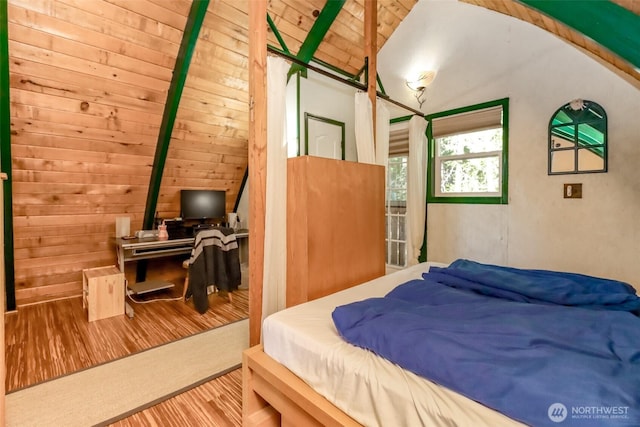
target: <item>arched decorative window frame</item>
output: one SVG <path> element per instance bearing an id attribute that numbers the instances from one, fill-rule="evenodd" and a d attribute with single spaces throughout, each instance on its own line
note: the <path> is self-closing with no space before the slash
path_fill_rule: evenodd
<path id="1" fill-rule="evenodd" d="M 548 175 L 559 175 L 593 173 L 604 173 L 608 171 L 608 121 L 605 109 L 597 103 L 589 100 L 584 100 L 576 99 L 562 106 L 555 111 L 549 120 L 548 131 Z M 573 126 L 573 137 L 574 141 L 578 141 L 579 137 L 579 126 L 586 124 L 594 124 L 597 120 L 586 116 L 590 111 L 597 116 L 600 116 L 599 120 L 603 136 L 603 143 L 589 147 L 585 147 L 576 142 L 573 147 L 558 148 L 555 146 L 553 130 L 559 127 Z M 601 148 L 602 150 L 603 167 L 600 169 L 580 170 L 579 163 L 579 150 L 591 148 L 596 149 Z M 552 171 L 553 153 L 573 151 L 574 170 Z M 560 112 L 569 112 L 572 116 L 572 120 L 570 123 L 558 124 L 553 122 Z"/>

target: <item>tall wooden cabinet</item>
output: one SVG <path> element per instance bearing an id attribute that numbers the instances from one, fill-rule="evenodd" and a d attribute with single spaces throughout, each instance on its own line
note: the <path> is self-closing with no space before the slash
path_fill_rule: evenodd
<path id="1" fill-rule="evenodd" d="M 385 176 L 384 167 L 380 166 L 309 156 L 303 156 L 288 159 L 287 202 L 287 307 L 327 295 L 385 274 Z"/>

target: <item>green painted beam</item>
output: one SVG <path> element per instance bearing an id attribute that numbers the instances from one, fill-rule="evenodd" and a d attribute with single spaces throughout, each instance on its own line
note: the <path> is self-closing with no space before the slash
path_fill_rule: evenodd
<path id="1" fill-rule="evenodd" d="M 189 15 L 177 57 L 166 101 L 159 133 L 147 197 L 143 225 L 143 229 L 152 229 L 157 205 L 157 201 L 172 133 L 180 101 L 191 60 L 202 24 L 209 4 L 209 0 L 194 0 Z M 143 281 L 146 271 L 146 263 L 138 262 L 137 281 Z"/>
<path id="2" fill-rule="evenodd" d="M 376 75 L 378 85 L 380 88 L 381 94 L 382 92 L 385 96 L 386 94 L 386 92 L 384 88 L 380 77 L 378 73 Z"/>
<path id="3" fill-rule="evenodd" d="M 268 13 L 267 14 L 267 21 L 269 26 L 273 32 L 276 38 L 280 44 L 284 52 L 289 53 L 291 53 L 290 52 L 285 42 L 275 24 Z"/>
<path id="4" fill-rule="evenodd" d="M 553 1 L 547 0 L 516 0 L 527 6 L 537 10 L 554 19 L 578 31 L 627 61 L 640 70 L 640 16 L 608 0 L 581 0 L 565 1 L 557 0 Z"/>
<path id="5" fill-rule="evenodd" d="M 313 57 L 323 39 L 342 8 L 346 0 L 327 0 L 326 4 L 318 16 L 301 47 L 296 57 L 304 63 L 308 63 Z M 300 71 L 306 71 L 306 69 L 296 64 L 292 64 L 291 68 L 288 74 L 289 77 Z"/>
<path id="6" fill-rule="evenodd" d="M 309 62 L 309 64 L 312 62 L 317 64 L 329 70 L 333 71 L 338 74 L 342 75 L 346 77 L 353 82 L 357 80 L 356 76 L 348 72 L 330 64 L 317 58 L 313 57 Z M 268 49 L 270 49 L 281 54 L 285 55 L 289 58 L 295 59 L 296 57 L 292 55 L 292 54 L 274 46 L 269 44 L 267 44 Z"/>
<path id="7" fill-rule="evenodd" d="M 8 179 L 2 182 L 4 195 L 3 205 L 4 223 L 4 251 L 6 306 L 7 311 L 15 310 L 16 306 L 15 295 L 15 280 L 13 234 L 12 187 L 11 148 L 10 105 L 9 92 L 10 88 L 8 42 L 8 23 L 7 0 L 0 0 L 0 102 L 0 170 L 7 174 Z"/>

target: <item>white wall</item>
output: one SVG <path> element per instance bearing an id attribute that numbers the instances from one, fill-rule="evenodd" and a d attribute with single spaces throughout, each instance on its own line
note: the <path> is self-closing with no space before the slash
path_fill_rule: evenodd
<path id="1" fill-rule="evenodd" d="M 356 161 L 357 157 L 355 142 L 354 119 L 355 114 L 354 99 L 356 89 L 309 70 L 306 78 L 300 78 L 300 127 L 301 155 L 305 155 L 305 131 L 304 114 L 307 113 L 345 123 L 345 160 Z"/>
<path id="2" fill-rule="evenodd" d="M 421 109 L 427 114 L 505 97 L 510 97 L 509 150 L 509 205 L 476 205 L 430 204 L 428 208 L 428 259 L 448 262 L 461 257 L 518 267 L 558 269 L 626 280 L 640 290 L 640 140 L 640 91 L 580 51 L 552 35 L 528 23 L 482 8 L 450 0 L 420 0 L 382 49 L 378 57 L 379 72 L 388 94 L 412 106 L 415 102 L 403 81 L 407 75 L 420 69 L 436 69 L 438 73 L 434 82 L 427 90 L 427 100 Z M 575 98 L 594 100 L 607 111 L 609 122 L 609 173 L 554 176 L 547 176 L 547 135 L 549 118 L 559 107 Z M 583 199 L 563 199 L 563 183 L 583 183 Z"/>
<path id="3" fill-rule="evenodd" d="M 345 160 L 356 161 L 357 157 L 355 145 L 354 118 L 354 97 L 355 89 L 340 83 L 309 70 L 307 78 L 300 78 L 300 109 L 297 105 L 298 90 L 296 77 L 292 77 L 287 84 L 286 103 L 286 134 L 289 157 L 297 156 L 299 140 L 301 142 L 300 155 L 305 155 L 305 129 L 304 116 L 305 112 L 339 121 L 345 122 Z M 239 200 L 237 211 L 242 228 L 250 228 L 249 219 L 249 181 L 247 181 Z M 300 111 L 300 136 L 298 133 L 296 116 Z"/>

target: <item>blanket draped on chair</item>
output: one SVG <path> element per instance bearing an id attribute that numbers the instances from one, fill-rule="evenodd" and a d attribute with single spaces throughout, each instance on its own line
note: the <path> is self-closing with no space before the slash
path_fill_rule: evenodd
<path id="1" fill-rule="evenodd" d="M 231 292 L 237 289 L 241 282 L 241 275 L 237 240 L 233 228 L 217 227 L 198 232 L 195 238 L 194 244 L 189 261 L 189 279 L 186 297 L 193 296 L 195 309 L 200 313 L 205 313 L 209 307 L 207 291 L 207 287 L 212 285 L 223 291 Z"/>

